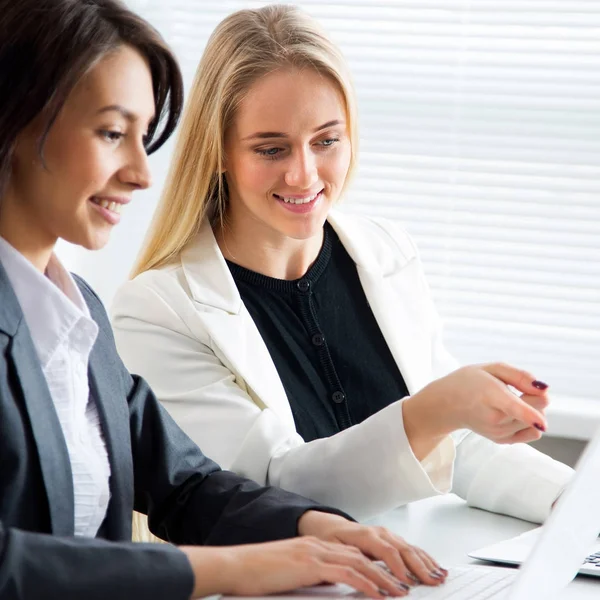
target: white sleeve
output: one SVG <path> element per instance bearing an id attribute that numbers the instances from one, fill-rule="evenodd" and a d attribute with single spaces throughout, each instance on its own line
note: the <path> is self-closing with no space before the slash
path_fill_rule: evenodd
<path id="1" fill-rule="evenodd" d="M 482 509 L 512 516 L 537 523 L 543 522 L 550 513 L 552 505 L 567 484 L 573 473 L 572 469 L 525 444 L 501 445 L 470 431 L 457 431 L 452 435 L 456 446 L 452 491 L 466 500 L 469 505 Z M 459 366 L 443 346 L 441 324 L 438 333 L 433 336 L 434 373 L 440 378 Z M 436 314 L 433 321 L 440 321 Z"/>
<path id="2" fill-rule="evenodd" d="M 331 437 L 305 443 L 300 436 L 247 389 L 243 380 L 230 370 L 211 347 L 209 339 L 198 339 L 171 306 L 152 289 L 135 281 L 126 283 L 117 294 L 112 311 L 112 316 L 118 350 L 129 370 L 147 379 L 157 396 L 186 433 L 197 443 L 205 453 L 224 467 L 264 484 L 276 485 L 323 503 L 337 507 L 362 520 L 417 499 L 447 492 L 450 487 L 454 447 L 449 437 L 446 446 L 430 456 L 426 464 L 444 488 L 437 488 L 412 452 L 404 432 L 401 400 L 392 404 L 363 422 Z M 441 475 L 435 474 L 442 464 Z"/>
<path id="3" fill-rule="evenodd" d="M 572 469 L 525 444 L 501 445 L 470 431 L 457 431 L 452 436 L 456 446 L 452 491 L 467 501 L 469 505 L 486 510 L 512 516 L 537 523 L 543 522 L 550 513 L 553 502 L 557 499 L 573 474 Z M 426 289 L 424 293 L 429 299 L 431 314 L 431 322 L 435 324 L 432 340 L 433 371 L 437 379 L 460 367 L 444 346 L 441 320 Z"/>
<path id="4" fill-rule="evenodd" d="M 472 432 L 467 432 L 457 444 L 457 453 L 453 485 L 453 492 L 465 499 L 469 505 L 490 511 L 512 516 L 537 523 L 542 523 L 549 515 L 553 504 L 567 484 L 573 474 L 573 469 L 555 460 L 526 444 L 500 445 Z"/>
<path id="5" fill-rule="evenodd" d="M 574 470 L 525 444 L 500 445 L 475 433 L 463 430 L 452 434 L 456 449 L 452 479 L 452 491 L 467 501 L 469 505 L 490 511 L 505 514 L 537 523 L 543 522 L 550 513 L 552 505 L 573 475 Z M 429 312 L 428 322 L 432 324 L 431 334 L 432 354 L 432 372 L 435 379 L 443 377 L 461 366 L 446 349 L 443 339 L 443 325 L 432 299 L 430 290 L 421 267 L 419 271 L 420 294 Z M 441 467 L 442 476 L 448 473 L 447 462 L 442 460 Z M 388 225 L 394 236 L 400 235 L 393 227 Z"/>

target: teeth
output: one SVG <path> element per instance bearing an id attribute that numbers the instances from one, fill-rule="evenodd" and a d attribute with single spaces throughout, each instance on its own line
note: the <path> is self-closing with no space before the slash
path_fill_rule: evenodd
<path id="1" fill-rule="evenodd" d="M 280 197 L 284 202 L 298 205 L 299 204 L 303 204 L 308 203 L 314 200 L 319 194 L 318 192 L 317 194 L 313 195 L 313 196 L 302 199 L 294 198 L 289 198 L 281 196 Z"/>
<path id="2" fill-rule="evenodd" d="M 121 213 L 123 206 L 122 204 L 113 201 L 109 201 L 104 199 L 100 199 L 95 202 L 102 207 L 112 212 L 119 214 Z"/>

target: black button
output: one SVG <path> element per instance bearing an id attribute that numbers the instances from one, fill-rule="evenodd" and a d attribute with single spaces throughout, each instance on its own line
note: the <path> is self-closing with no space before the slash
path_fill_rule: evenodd
<path id="1" fill-rule="evenodd" d="M 314 334 L 312 337 L 312 343 L 316 346 L 321 346 L 323 345 L 325 340 L 323 335 L 319 333 L 318 334 Z"/>
<path id="2" fill-rule="evenodd" d="M 305 279 L 301 279 L 303 280 L 298 281 L 297 286 L 298 289 L 302 292 L 308 292 L 310 288 L 310 281 Z"/>
<path id="3" fill-rule="evenodd" d="M 342 392 L 338 391 L 337 391 L 332 394 L 332 399 L 335 403 L 339 404 L 345 401 L 345 396 Z"/>

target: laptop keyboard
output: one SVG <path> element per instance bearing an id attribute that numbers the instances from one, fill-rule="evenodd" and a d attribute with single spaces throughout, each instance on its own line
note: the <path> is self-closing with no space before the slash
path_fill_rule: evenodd
<path id="1" fill-rule="evenodd" d="M 451 568 L 445 583 L 438 587 L 420 586 L 412 588 L 407 598 L 412 599 L 426 598 L 430 600 L 442 599 L 447 600 L 484 600 L 496 598 L 511 585 L 517 573 L 516 570 L 493 567 L 486 567 L 475 566 L 471 567 L 457 567 Z"/>
<path id="2" fill-rule="evenodd" d="M 585 559 L 584 564 L 583 566 L 587 568 L 594 568 L 594 567 L 600 570 L 600 552 L 597 552 L 590 555 Z"/>

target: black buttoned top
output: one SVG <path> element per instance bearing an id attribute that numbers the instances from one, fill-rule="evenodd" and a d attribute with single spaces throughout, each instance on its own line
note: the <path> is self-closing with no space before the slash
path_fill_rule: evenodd
<path id="1" fill-rule="evenodd" d="M 268 277 L 228 261 L 228 265 L 242 298 L 268 349 L 286 391 L 298 433 L 307 441 L 332 435 L 364 420 L 384 407 L 409 394 L 406 385 L 372 312 L 360 282 L 356 267 L 332 227 L 326 222 L 323 245 L 317 258 L 302 278 L 295 280 L 284 280 Z"/>

